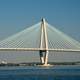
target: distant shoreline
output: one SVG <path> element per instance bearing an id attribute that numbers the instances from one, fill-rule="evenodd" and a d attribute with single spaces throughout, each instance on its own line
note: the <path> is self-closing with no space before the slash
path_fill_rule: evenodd
<path id="1" fill-rule="evenodd" d="M 31 63 L 8 63 L 6 64 L 0 63 L 0 66 L 32 66 L 43 65 L 39 63 L 35 63 L 33 62 Z M 53 65 L 80 65 L 80 62 L 51 62 L 48 64 Z"/>

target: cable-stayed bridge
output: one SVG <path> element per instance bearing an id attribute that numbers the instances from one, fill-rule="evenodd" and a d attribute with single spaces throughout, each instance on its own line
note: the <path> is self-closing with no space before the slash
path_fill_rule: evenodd
<path id="1" fill-rule="evenodd" d="M 18 33 L 13 35 L 14 36 L 8 37 L 8 38 L 1 41 L 0 42 L 0 51 L 38 51 L 40 55 L 40 60 L 42 64 L 47 65 L 48 61 L 48 56 L 50 51 L 57 52 L 80 52 L 80 43 L 77 41 L 73 39 L 57 29 L 53 26 L 52 26 L 45 21 L 45 19 L 42 19 L 41 22 L 38 23 Z"/>

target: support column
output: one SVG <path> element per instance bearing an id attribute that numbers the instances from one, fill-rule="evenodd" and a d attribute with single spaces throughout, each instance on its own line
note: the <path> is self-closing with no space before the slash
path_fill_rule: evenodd
<path id="1" fill-rule="evenodd" d="M 41 64 L 44 64 L 44 57 L 42 49 L 43 49 L 43 36 L 44 38 L 43 34 L 44 36 L 43 29 L 43 21 L 42 21 L 41 25 L 41 29 L 40 42 L 40 49 L 42 50 L 39 51 L 40 59 Z"/>
<path id="2" fill-rule="evenodd" d="M 42 51 L 40 51 L 39 54 L 40 54 L 40 58 L 41 64 L 44 64 L 44 56 Z"/>
<path id="3" fill-rule="evenodd" d="M 44 65 L 48 65 L 48 56 L 49 52 L 48 49 L 45 53 L 44 62 L 45 60 Z"/>
<path id="4" fill-rule="evenodd" d="M 44 36 L 45 42 L 44 40 L 45 48 L 45 53 L 44 62 L 45 60 L 44 65 L 47 66 L 48 64 L 48 53 L 49 55 L 48 46 L 48 40 L 47 36 L 46 23 L 44 18 L 43 21 L 43 26 Z"/>

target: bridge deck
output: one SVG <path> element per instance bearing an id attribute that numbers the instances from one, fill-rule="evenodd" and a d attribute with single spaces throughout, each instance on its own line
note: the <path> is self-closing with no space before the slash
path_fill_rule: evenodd
<path id="1" fill-rule="evenodd" d="M 38 51 L 43 50 L 41 51 L 46 51 L 46 49 L 47 48 L 41 48 L 43 49 L 39 48 L 0 48 L 0 51 Z M 54 51 L 59 52 L 57 51 L 66 52 L 80 52 L 80 49 L 47 49 L 49 51 Z"/>

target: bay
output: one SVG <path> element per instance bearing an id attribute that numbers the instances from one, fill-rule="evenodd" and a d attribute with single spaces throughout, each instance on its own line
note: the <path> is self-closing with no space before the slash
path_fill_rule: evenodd
<path id="1" fill-rule="evenodd" d="M 38 66 L 19 66 L 9 67 L 11 66 L 0 67 L 0 80 L 80 80 L 80 65 L 57 65 L 53 66 L 44 67 Z"/>

